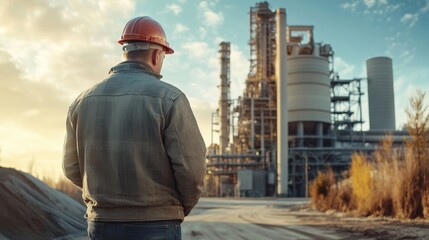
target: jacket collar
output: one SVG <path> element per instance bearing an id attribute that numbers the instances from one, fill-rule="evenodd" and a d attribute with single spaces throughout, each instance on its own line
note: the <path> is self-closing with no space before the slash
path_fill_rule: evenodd
<path id="1" fill-rule="evenodd" d="M 109 74 L 115 73 L 123 71 L 132 70 L 140 70 L 155 77 L 160 80 L 162 77 L 162 75 L 155 73 L 151 67 L 146 63 L 138 61 L 124 61 L 115 66 L 110 69 Z"/>

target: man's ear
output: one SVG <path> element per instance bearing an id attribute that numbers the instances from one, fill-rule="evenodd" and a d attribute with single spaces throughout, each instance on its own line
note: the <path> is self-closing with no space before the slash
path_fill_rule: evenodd
<path id="1" fill-rule="evenodd" d="M 159 50 L 154 49 L 156 50 L 152 50 L 151 53 L 151 62 L 153 66 L 156 66 L 157 62 L 158 64 L 157 57 L 157 51 Z"/>

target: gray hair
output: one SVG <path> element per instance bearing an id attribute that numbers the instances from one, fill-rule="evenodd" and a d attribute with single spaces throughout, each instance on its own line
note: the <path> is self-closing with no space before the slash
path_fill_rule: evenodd
<path id="1" fill-rule="evenodd" d="M 160 45 L 147 42 L 126 42 L 125 44 L 124 42 L 122 49 L 125 52 L 123 53 L 132 51 L 143 50 L 154 49 L 163 50 L 163 47 Z"/>

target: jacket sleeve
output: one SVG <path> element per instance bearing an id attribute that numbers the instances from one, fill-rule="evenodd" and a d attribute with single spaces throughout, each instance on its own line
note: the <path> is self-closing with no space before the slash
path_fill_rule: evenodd
<path id="1" fill-rule="evenodd" d="M 186 96 L 182 93 L 177 97 L 173 103 L 169 113 L 169 118 L 166 122 L 166 128 L 164 132 L 164 145 L 171 162 L 177 187 L 184 209 L 185 217 L 189 214 L 192 209 L 197 203 L 203 191 L 204 179 L 206 168 L 205 159 L 206 149 L 205 144 L 198 127 L 197 123 Z"/>
<path id="2" fill-rule="evenodd" d="M 62 161 L 63 171 L 66 177 L 75 185 L 80 188 L 82 188 L 82 177 L 79 164 L 78 157 L 77 147 L 76 134 L 75 128 L 72 121 L 72 115 L 73 113 L 72 108 L 70 108 L 67 115 L 66 126 L 66 134 L 64 142 L 63 153 L 63 159 Z"/>

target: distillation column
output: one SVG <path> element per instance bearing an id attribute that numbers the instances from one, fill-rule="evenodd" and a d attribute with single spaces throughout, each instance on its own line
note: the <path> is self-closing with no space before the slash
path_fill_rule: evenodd
<path id="1" fill-rule="evenodd" d="M 225 150 L 228 145 L 229 141 L 230 131 L 230 107 L 229 103 L 230 93 L 230 42 L 222 42 L 219 44 L 220 64 L 220 83 L 219 87 L 220 91 L 219 110 L 220 128 L 220 135 L 219 144 L 220 154 L 225 154 L 226 152 Z"/>
<path id="2" fill-rule="evenodd" d="M 280 8 L 276 10 L 277 31 L 276 40 L 276 62 L 275 69 L 277 84 L 277 175 L 278 179 L 277 184 L 277 194 L 280 196 L 286 196 L 288 192 L 288 122 L 287 91 L 287 74 L 286 63 L 287 59 L 286 42 L 286 13 L 284 8 Z"/>

